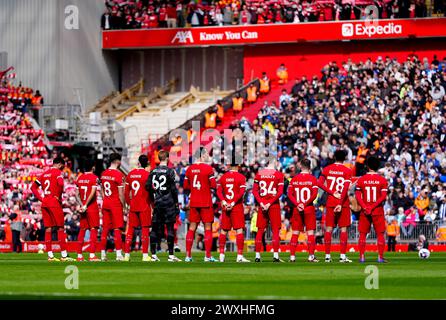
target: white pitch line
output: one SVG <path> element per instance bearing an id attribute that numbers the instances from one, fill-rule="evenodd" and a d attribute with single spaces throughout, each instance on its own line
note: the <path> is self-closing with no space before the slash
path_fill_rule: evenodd
<path id="1" fill-rule="evenodd" d="M 15 296 L 36 296 L 40 297 L 44 296 L 55 297 L 61 297 L 100 298 L 113 298 L 117 299 L 122 298 L 145 299 L 180 299 L 213 300 L 244 300 L 248 299 L 261 300 L 334 300 L 363 300 L 368 299 L 363 297 L 341 297 L 337 298 L 329 297 L 313 297 L 303 296 L 299 297 L 293 296 L 282 296 L 268 295 L 264 296 L 228 295 L 206 295 L 196 294 L 198 295 L 190 294 L 150 294 L 128 293 L 117 294 L 107 293 L 85 293 L 51 292 L 25 292 L 7 291 L 5 292 L 0 292 L 0 295 Z M 379 300 L 393 300 L 396 298 L 385 298 Z M 370 299 L 376 299 L 375 297 Z"/>

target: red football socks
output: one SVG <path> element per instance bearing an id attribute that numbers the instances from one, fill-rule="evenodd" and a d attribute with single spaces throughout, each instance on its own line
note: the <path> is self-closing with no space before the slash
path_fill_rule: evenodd
<path id="1" fill-rule="evenodd" d="M 244 243 L 244 234 L 242 233 L 238 234 L 236 234 L 236 239 L 237 249 L 238 255 L 243 255 Z"/>
<path id="2" fill-rule="evenodd" d="M 102 250 L 106 251 L 107 247 L 107 238 L 109 231 L 110 230 L 106 227 L 104 228 L 103 228 L 101 236 L 101 250 Z"/>
<path id="3" fill-rule="evenodd" d="M 331 232 L 327 232 L 326 230 L 324 237 L 325 250 L 325 254 L 330 254 L 331 252 L 331 242 L 332 236 Z"/>
<path id="4" fill-rule="evenodd" d="M 66 235 L 63 229 L 59 229 L 58 232 L 58 238 L 60 245 L 61 251 L 66 251 Z"/>
<path id="5" fill-rule="evenodd" d="M 85 232 L 87 230 L 83 229 L 80 229 L 78 236 L 78 248 L 77 253 L 81 255 L 83 250 L 82 250 L 84 242 Z"/>
<path id="6" fill-rule="evenodd" d="M 272 240 L 272 244 L 274 252 L 278 252 L 279 250 L 280 242 L 280 238 L 279 234 L 280 230 L 275 230 L 275 233 L 273 230 Z"/>
<path id="7" fill-rule="evenodd" d="M 298 235 L 293 233 L 290 242 L 290 255 L 293 256 L 295 255 L 296 249 L 298 242 Z"/>
<path id="8" fill-rule="evenodd" d="M 46 230 L 45 235 L 45 241 L 46 251 L 52 251 L 52 231 L 50 230 Z"/>
<path id="9" fill-rule="evenodd" d="M 124 252 L 126 253 L 130 253 L 132 240 L 133 239 L 134 229 L 135 228 L 129 227 L 126 234 L 125 241 L 125 247 Z"/>
<path id="10" fill-rule="evenodd" d="M 209 258 L 211 257 L 212 241 L 212 231 L 210 230 L 205 230 L 204 242 L 205 246 L 206 257 Z"/>
<path id="11" fill-rule="evenodd" d="M 264 230 L 259 228 L 255 238 L 255 251 L 258 252 L 262 252 L 263 244 L 263 236 Z"/>
<path id="12" fill-rule="evenodd" d="M 195 231 L 191 230 L 188 230 L 186 237 L 186 253 L 187 257 L 191 257 L 191 251 L 193 243 L 195 236 Z"/>
<path id="13" fill-rule="evenodd" d="M 120 229 L 116 229 L 115 228 L 114 233 L 115 249 L 118 250 L 122 250 L 122 237 L 121 235 L 122 233 Z"/>
<path id="14" fill-rule="evenodd" d="M 308 251 L 310 255 L 314 255 L 315 249 L 315 237 L 313 233 L 312 235 L 308 235 L 307 243 L 308 249 Z"/>
<path id="15" fill-rule="evenodd" d="M 226 235 L 222 234 L 220 234 L 219 237 L 219 250 L 220 254 L 224 254 L 225 253 L 226 239 Z"/>
<path id="16" fill-rule="evenodd" d="M 384 232 L 383 234 L 382 232 L 377 234 L 377 242 L 378 248 L 379 258 L 383 259 L 384 251 L 385 247 L 385 243 Z"/>
<path id="17" fill-rule="evenodd" d="M 347 231 L 343 232 L 341 230 L 340 237 L 340 252 L 341 254 L 345 254 L 347 249 L 348 236 Z"/>
<path id="18" fill-rule="evenodd" d="M 96 245 L 98 234 L 98 230 L 96 229 L 90 229 L 90 253 L 93 254 L 96 252 Z"/>
<path id="19" fill-rule="evenodd" d="M 148 253 L 149 243 L 149 231 L 150 231 L 148 227 L 143 227 L 141 233 L 141 238 L 142 252 L 143 254 L 147 254 Z"/>
<path id="20" fill-rule="evenodd" d="M 360 257 L 363 258 L 365 253 L 366 243 L 366 233 L 360 233 L 359 238 L 359 243 L 358 241 Z"/>

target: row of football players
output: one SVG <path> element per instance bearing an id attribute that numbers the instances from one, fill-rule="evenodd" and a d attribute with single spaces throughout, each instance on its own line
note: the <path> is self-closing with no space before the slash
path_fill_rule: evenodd
<path id="1" fill-rule="evenodd" d="M 130 260 L 130 246 L 135 227 L 142 227 L 142 243 L 143 261 L 159 261 L 156 252 L 157 237 L 167 229 L 168 261 L 180 261 L 174 254 L 174 224 L 179 213 L 175 171 L 168 167 L 169 153 L 162 150 L 159 154 L 160 164 L 149 173 L 146 155 L 139 156 L 139 167 L 131 171 L 125 178 L 119 169 L 121 158 L 119 154 L 112 154 L 109 159 L 110 167 L 104 171 L 99 179 L 93 173 L 93 164 L 77 179 L 78 201 L 82 204 L 81 227 L 78 260 L 83 260 L 82 249 L 85 230 L 90 229 L 90 261 L 107 260 L 105 247 L 109 231 L 113 230 L 117 260 Z M 351 212 L 349 206 L 348 191 L 352 183 L 352 170 L 343 164 L 346 152 L 339 150 L 335 152 L 335 163 L 324 168 L 318 181 L 310 172 L 310 163 L 306 158 L 300 161 L 301 172 L 289 181 L 288 190 L 284 190 L 284 175 L 276 169 L 277 162 L 273 160 L 256 174 L 252 190 L 259 207 L 257 222 L 258 231 L 255 238 L 256 263 L 261 261 L 262 238 L 267 226 L 271 224 L 272 234 L 273 262 L 280 262 L 279 253 L 281 219 L 279 198 L 286 194 L 294 206 L 291 222 L 293 231 L 290 246 L 290 261 L 294 262 L 299 233 L 306 231 L 308 238 L 308 262 L 319 262 L 314 254 L 315 244 L 316 215 L 313 204 L 320 188 L 327 193 L 325 232 L 325 262 L 331 262 L 331 237 L 334 226 L 340 228 L 340 263 L 349 263 L 346 253 Z M 237 262 L 249 262 L 243 255 L 245 222 L 244 218 L 243 199 L 246 188 L 246 178 L 239 172 L 236 164 L 216 182 L 214 170 L 208 163 L 210 155 L 201 147 L 199 161 L 189 166 L 185 174 L 184 189 L 190 191 L 190 223 L 186 238 L 186 262 L 192 261 L 192 247 L 197 226 L 202 221 L 204 225 L 205 262 L 218 261 L 211 256 L 213 211 L 212 194 L 214 189 L 222 206 L 221 231 L 219 238 L 220 261 L 225 262 L 225 248 L 227 232 L 232 229 L 236 230 Z M 385 242 L 384 238 L 385 224 L 383 204 L 387 196 L 387 180 L 378 174 L 379 160 L 371 156 L 368 160 L 369 172 L 356 181 L 356 198 L 363 209 L 359 222 L 360 263 L 365 261 L 366 236 L 373 224 L 378 237 L 379 262 L 386 262 L 383 256 Z M 42 174 L 32 189 L 37 198 L 42 201 L 42 213 L 47 233 L 45 239 L 49 261 L 57 260 L 51 250 L 51 228 L 57 228 L 62 251 L 62 260 L 70 260 L 65 249 L 65 236 L 63 230 L 63 214 L 60 202 L 63 186 L 61 171 L 64 165 L 62 159 L 56 158 L 52 168 Z M 103 196 L 102 215 L 101 260 L 95 257 L 97 233 L 99 226 L 99 207 L 95 198 L 99 184 Z M 123 256 L 121 235 L 124 224 L 123 218 L 125 205 L 129 205 L 128 224 Z M 149 239 L 152 256 L 148 255 Z M 39 191 L 39 187 L 43 190 L 43 196 Z"/>

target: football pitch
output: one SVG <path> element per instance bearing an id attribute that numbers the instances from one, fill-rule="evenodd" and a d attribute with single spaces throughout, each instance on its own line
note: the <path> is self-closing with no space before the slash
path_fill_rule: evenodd
<path id="1" fill-rule="evenodd" d="M 321 262 L 313 264 L 305 262 L 306 254 L 297 254 L 297 263 L 272 263 L 271 253 L 264 253 L 263 263 L 236 264 L 234 254 L 229 253 L 225 263 L 203 263 L 203 253 L 194 254 L 194 263 L 168 263 L 166 254 L 159 255 L 163 262 L 151 263 L 142 263 L 140 253 L 133 253 L 131 262 L 47 262 L 44 254 L 0 254 L 0 299 L 200 299 L 332 299 L 446 299 L 446 253 L 433 252 L 428 260 L 419 259 L 417 253 L 411 253 L 387 253 L 389 264 L 379 264 L 375 263 L 376 253 L 369 253 L 367 263 L 361 264 L 357 262 L 358 254 L 348 255 L 354 262 L 350 264 L 337 263 L 338 253 L 333 254 L 334 262 L 330 264 Z M 78 289 L 66 289 L 66 282 L 73 284 L 71 276 L 74 268 L 69 266 L 77 266 Z M 372 275 L 376 277 L 372 282 L 377 289 L 367 289 L 365 284 L 370 282 L 370 274 L 364 272 L 369 265 L 377 266 Z M 289 254 L 283 253 L 281 257 L 287 261 Z M 254 260 L 253 254 L 248 254 L 247 258 Z M 108 254 L 109 259 L 114 258 L 114 254 Z M 179 257 L 184 259 L 184 254 L 179 253 Z M 324 254 L 318 253 L 320 259 Z"/>

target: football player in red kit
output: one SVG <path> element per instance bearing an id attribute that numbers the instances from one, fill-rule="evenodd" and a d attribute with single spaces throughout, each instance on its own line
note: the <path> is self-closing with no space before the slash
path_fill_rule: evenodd
<path id="1" fill-rule="evenodd" d="M 260 253 L 262 246 L 262 238 L 269 221 L 271 225 L 272 232 L 273 262 L 284 262 L 279 258 L 279 254 L 281 219 L 281 210 L 279 200 L 283 193 L 284 189 L 284 176 L 281 172 L 276 170 L 277 159 L 271 159 L 267 167 L 258 171 L 255 177 L 253 187 L 253 194 L 259 206 L 259 212 L 257 218 L 257 225 L 258 231 L 256 235 L 255 244 L 256 255 L 255 262 L 261 262 L 261 257 Z"/>
<path id="2" fill-rule="evenodd" d="M 126 201 L 130 208 L 128 218 L 128 227 L 126 235 L 125 248 L 125 261 L 130 261 L 130 249 L 134 233 L 134 228 L 141 227 L 142 255 L 143 253 L 142 261 L 146 262 L 150 262 L 152 258 L 148 255 L 149 235 L 151 225 L 152 211 L 148 192 L 145 188 L 145 186 L 149 177 L 148 158 L 146 155 L 141 155 L 138 160 L 139 162 L 139 167 L 132 170 L 128 173 L 125 184 L 125 195 Z"/>
<path id="3" fill-rule="evenodd" d="M 370 230 L 372 223 L 377 235 L 378 253 L 378 263 L 383 263 L 387 262 L 384 258 L 385 239 L 384 235 L 386 227 L 383 204 L 387 197 L 388 182 L 384 177 L 377 173 L 380 166 L 380 161 L 376 157 L 370 156 L 367 161 L 369 172 L 359 178 L 356 184 L 356 197 L 360 205 L 363 209 L 360 215 L 358 229 L 360 233 L 359 240 L 360 262 L 365 263 L 365 257 L 366 237 Z"/>
<path id="4" fill-rule="evenodd" d="M 77 193 L 77 198 L 82 207 L 80 221 L 80 231 L 78 237 L 79 244 L 77 261 L 84 261 L 82 251 L 86 229 L 90 231 L 89 260 L 95 262 L 100 260 L 95 256 L 96 248 L 96 244 L 98 235 L 98 231 L 100 223 L 99 214 L 99 209 L 97 201 L 97 191 L 99 183 L 99 178 L 92 172 L 95 170 L 93 161 L 87 161 L 85 173 L 79 176 L 76 181 Z"/>
<path id="5" fill-rule="evenodd" d="M 224 262 L 225 258 L 225 249 L 227 237 L 227 232 L 233 229 L 236 231 L 237 257 L 236 262 L 243 263 L 250 262 L 249 260 L 245 259 L 243 255 L 245 222 L 244 213 L 243 197 L 246 189 L 246 179 L 244 175 L 238 172 L 238 167 L 234 162 L 229 171 L 223 174 L 219 180 L 217 187 L 217 195 L 221 203 L 222 210 L 221 221 L 221 229 L 219 237 L 220 262 Z"/>
<path id="6" fill-rule="evenodd" d="M 125 260 L 122 254 L 122 229 L 124 225 L 123 216 L 123 209 L 125 204 L 124 187 L 124 175 L 119 169 L 121 162 L 121 155 L 112 152 L 109 159 L 110 164 L 109 168 L 104 171 L 100 177 L 103 201 L 102 210 L 102 218 L 103 228 L 101 236 L 101 243 L 102 247 L 101 254 L 101 258 L 103 261 L 107 260 L 106 255 L 106 249 L 107 237 L 110 229 L 113 229 L 116 253 L 116 260 L 121 261 Z"/>
<path id="7" fill-rule="evenodd" d="M 316 228 L 316 213 L 313 203 L 318 194 L 318 183 L 316 178 L 310 173 L 311 167 L 311 162 L 307 159 L 301 159 L 300 164 L 301 172 L 292 178 L 288 187 L 288 197 L 295 206 L 291 220 L 292 226 L 292 237 L 290 243 L 290 262 L 295 262 L 295 253 L 298 241 L 299 233 L 306 231 L 307 235 L 307 242 L 309 255 L 308 260 L 310 262 L 320 262 L 314 257 L 315 247 L 315 237 L 314 232 Z"/>
<path id="8" fill-rule="evenodd" d="M 192 260 L 191 251 L 197 225 L 202 221 L 204 225 L 205 229 L 204 244 L 205 242 L 205 262 L 215 262 L 216 260 L 211 256 L 212 242 L 212 224 L 214 220 L 214 215 L 211 189 L 216 190 L 216 182 L 214 174 L 214 169 L 210 165 L 206 163 L 209 159 L 209 155 L 206 149 L 202 147 L 196 152 L 199 152 L 199 161 L 189 166 L 185 173 L 184 186 L 184 190 L 190 190 L 190 213 L 189 217 L 190 225 L 186 237 L 186 257 L 185 262 L 191 262 Z"/>
<path id="9" fill-rule="evenodd" d="M 64 231 L 64 215 L 61 204 L 62 196 L 64 189 L 64 181 L 61 169 L 62 170 L 64 168 L 65 162 L 61 157 L 53 158 L 53 164 L 51 168 L 47 170 L 39 177 L 34 182 L 31 189 L 35 197 L 42 202 L 42 216 L 45 228 L 45 244 L 48 255 L 48 261 L 73 261 L 75 260 L 69 257 L 66 250 L 66 235 Z M 53 228 L 57 230 L 58 239 L 60 243 L 61 251 L 61 259 L 55 258 L 52 249 L 52 230 Z M 39 188 L 43 190 L 43 196 L 40 192 Z"/>
<path id="10" fill-rule="evenodd" d="M 328 193 L 326 205 L 326 216 L 324 241 L 325 245 L 325 262 L 331 262 L 331 241 L 333 228 L 337 226 L 340 228 L 340 258 L 339 262 L 344 263 L 348 263 L 352 262 L 346 255 L 348 236 L 347 229 L 351 223 L 351 214 L 349 204 L 348 191 L 351 184 L 352 174 L 352 170 L 344 165 L 346 154 L 345 150 L 335 150 L 335 163 L 324 168 L 319 179 L 319 187 Z"/>

